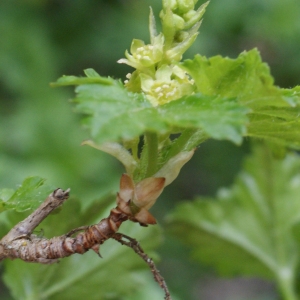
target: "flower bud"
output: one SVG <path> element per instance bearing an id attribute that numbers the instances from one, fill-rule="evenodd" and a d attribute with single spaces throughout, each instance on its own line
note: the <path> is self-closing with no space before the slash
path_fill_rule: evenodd
<path id="1" fill-rule="evenodd" d="M 177 1 L 175 0 L 164 0 L 162 1 L 163 9 L 166 10 L 168 9 L 175 10 L 177 9 Z"/>
<path id="2" fill-rule="evenodd" d="M 185 30 L 187 30 L 193 26 L 198 22 L 199 22 L 205 12 L 207 5 L 208 7 L 209 1 L 207 1 L 207 2 L 201 5 L 197 10 L 197 11 L 192 10 L 185 14 L 183 17 L 186 22 L 185 25 Z"/>
<path id="3" fill-rule="evenodd" d="M 178 31 L 184 29 L 185 25 L 185 22 L 183 18 L 176 14 L 173 14 L 173 22 L 176 29 L 176 31 Z"/>
<path id="4" fill-rule="evenodd" d="M 193 9 L 195 5 L 194 0 L 177 0 L 178 11 L 180 14 L 184 14 L 191 10 L 193 10 Z"/>
<path id="5" fill-rule="evenodd" d="M 180 43 L 166 52 L 166 58 L 170 61 L 180 61 L 184 52 L 193 44 L 196 39 L 198 32 L 196 32 L 188 37 L 188 38 L 184 40 Z"/>
<path id="6" fill-rule="evenodd" d="M 165 178 L 159 177 L 153 177 L 147 178 L 135 185 L 131 177 L 127 174 L 123 174 L 120 181 L 120 189 L 117 195 L 117 201 L 118 209 L 128 216 L 131 220 L 140 222 L 143 225 L 152 224 L 156 223 L 155 219 L 148 211 L 154 204 L 159 196 L 162 192 L 164 188 L 165 182 Z"/>

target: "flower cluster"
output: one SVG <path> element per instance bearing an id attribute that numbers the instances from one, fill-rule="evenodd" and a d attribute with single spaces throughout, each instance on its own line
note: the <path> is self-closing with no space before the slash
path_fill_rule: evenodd
<path id="1" fill-rule="evenodd" d="M 141 87 L 142 91 L 146 94 L 148 99 L 152 104 L 154 106 L 161 105 L 169 102 L 173 100 L 178 99 L 185 95 L 193 93 L 193 82 L 181 68 L 176 65 L 174 66 L 162 65 L 156 72 L 153 79 L 152 76 L 142 73 L 140 75 L 141 83 Z"/>
<path id="2" fill-rule="evenodd" d="M 155 19 L 152 11 L 150 8 L 150 23 L 149 27 L 151 43 L 146 45 L 142 40 L 133 39 L 130 50 L 131 55 L 127 50 L 125 54 L 126 58 L 120 59 L 118 63 L 124 63 L 136 69 L 132 74 L 128 74 L 125 83 L 127 89 L 133 92 L 143 92 L 153 106 L 158 106 L 191 94 L 194 89 L 194 83 L 186 73 L 180 66 L 179 62 L 182 58 L 183 53 L 193 44 L 198 34 L 198 30 L 201 24 L 201 18 L 205 11 L 208 2 L 205 3 L 196 10 L 193 9 L 198 0 L 163 0 L 163 8 L 160 14 L 162 25 L 162 33 L 157 34 Z"/>

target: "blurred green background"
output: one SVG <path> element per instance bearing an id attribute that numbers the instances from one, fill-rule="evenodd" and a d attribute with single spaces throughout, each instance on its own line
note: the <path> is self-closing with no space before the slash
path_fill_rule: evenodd
<path id="1" fill-rule="evenodd" d="M 161 7 L 161 0 L 22 0 L 1 0 L 0 5 L 0 153 L 0 188 L 15 188 L 28 175 L 39 175 L 55 186 L 64 188 L 71 187 L 73 195 L 81 199 L 84 207 L 88 207 L 95 198 L 117 189 L 122 168 L 114 159 L 96 150 L 80 146 L 81 141 L 88 138 L 88 133 L 79 125 L 79 116 L 73 113 L 68 101 L 73 95 L 72 89 L 51 89 L 48 84 L 62 75 L 81 75 L 84 68 L 94 68 L 99 74 L 124 79 L 130 68 L 116 63 L 130 47 L 131 39 L 138 38 L 148 42 L 148 20 L 149 6 L 152 6 L 157 17 Z M 269 64 L 276 84 L 282 87 L 294 87 L 300 80 L 300 9 L 299 0 L 252 0 L 248 1 L 230 0 L 212 0 L 205 14 L 198 39 L 184 58 L 192 57 L 196 52 L 207 56 L 220 55 L 235 58 L 240 52 L 256 47 L 260 50 L 263 60 Z M 213 271 L 189 260 L 189 249 L 167 234 L 158 251 L 161 258 L 159 266 L 171 289 L 180 299 L 193 300 L 201 299 L 210 300 L 225 298 L 227 289 L 231 300 L 254 299 L 278 299 L 272 284 L 253 279 L 234 281 L 217 278 Z M 186 166 L 177 180 L 165 192 L 152 211 L 164 229 L 164 216 L 174 208 L 176 202 L 193 198 L 197 195 L 214 195 L 218 187 L 230 185 L 241 164 L 243 156 L 250 150 L 247 141 L 239 148 L 228 142 L 209 141 L 199 148 L 191 163 Z M 12 299 L 2 285 L 1 299 Z M 221 289 L 222 297 L 216 292 Z"/>

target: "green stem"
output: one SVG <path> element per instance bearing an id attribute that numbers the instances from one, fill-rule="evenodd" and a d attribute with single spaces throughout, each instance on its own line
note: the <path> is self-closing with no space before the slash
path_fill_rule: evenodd
<path id="1" fill-rule="evenodd" d="M 139 157 L 138 159 L 138 144 L 136 144 L 131 148 L 132 152 L 132 155 L 135 160 L 138 161 Z"/>
<path id="2" fill-rule="evenodd" d="M 148 159 L 147 164 L 146 177 L 149 177 L 153 175 L 157 171 L 158 151 L 158 139 L 157 134 L 148 132 L 146 132 L 145 135 L 147 147 L 147 153 Z"/>
<path id="3" fill-rule="evenodd" d="M 167 161 L 174 156 L 180 152 L 187 151 L 189 151 L 196 147 L 203 142 L 208 139 L 208 137 L 202 130 L 196 129 L 187 129 L 182 132 L 182 133 L 173 143 L 170 150 L 167 155 L 166 160 Z"/>
<path id="4" fill-rule="evenodd" d="M 284 300 L 297 300 L 298 298 L 295 291 L 293 281 L 292 276 L 289 276 L 283 275 L 278 277 L 278 284 L 282 295 Z"/>

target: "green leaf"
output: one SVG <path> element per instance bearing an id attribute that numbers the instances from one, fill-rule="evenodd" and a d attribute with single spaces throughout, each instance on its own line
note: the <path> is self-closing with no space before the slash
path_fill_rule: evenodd
<path id="1" fill-rule="evenodd" d="M 112 85 L 114 82 L 114 80 L 110 78 L 101 77 L 97 72 L 92 69 L 88 69 L 84 71 L 87 77 L 65 76 L 63 76 L 57 80 L 57 82 L 49 84 L 53 87 L 66 86 L 72 85 L 91 84 L 95 83 L 96 84 L 98 83 L 106 85 Z"/>
<path id="2" fill-rule="evenodd" d="M 247 106 L 253 109 L 268 104 L 287 106 L 286 102 L 280 98 L 274 100 L 274 96 L 280 96 L 280 90 L 273 85 L 274 81 L 270 73 L 268 65 L 262 62 L 258 51 L 254 49 L 250 51 L 241 53 L 236 59 L 231 59 L 227 57 L 216 56 L 208 59 L 197 54 L 193 60 L 186 60 L 182 65 L 191 75 L 195 81 L 198 90 L 204 94 L 209 95 L 219 95 L 230 98 L 236 98 L 241 102 L 247 104 Z"/>
<path id="3" fill-rule="evenodd" d="M 300 158 L 295 154 L 290 154 L 282 161 L 274 160 L 267 148 L 260 147 L 255 149 L 255 154 L 247 159 L 244 169 L 238 177 L 231 189 L 221 189 L 216 199 L 200 198 L 194 202 L 180 204 L 169 217 L 171 232 L 188 244 L 192 246 L 194 258 L 198 261 L 212 265 L 222 274 L 234 276 L 238 274 L 260 276 L 277 280 L 284 295 L 293 294 L 293 286 L 300 256 L 299 249 L 300 245 L 295 236 L 294 227 L 300 223 Z M 294 296 L 286 299 L 296 299 Z"/>
<path id="4" fill-rule="evenodd" d="M 292 106 L 300 105 L 300 86 L 297 86 L 291 89 L 281 89 L 282 96 L 285 100 L 288 103 Z"/>
<path id="5" fill-rule="evenodd" d="M 89 299 L 93 300 L 104 299 L 121 299 L 148 284 L 151 271 L 145 262 L 130 248 L 123 246 L 114 240 L 110 240 L 101 245 L 100 252 L 103 258 L 99 258 L 93 251 L 80 255 L 74 255 L 60 260 L 60 262 L 52 265 L 30 264 L 18 260 L 10 261 L 5 261 L 5 272 L 4 279 L 15 299 L 39 300 L 44 299 L 54 300 L 63 299 Z M 41 227 L 46 234 L 63 234 L 76 227 L 86 224 L 94 224 L 108 215 L 110 208 L 114 205 L 110 200 L 103 198 L 88 210 L 80 214 L 80 207 L 79 202 L 73 199 L 68 200 L 59 214 L 51 215 L 42 223 Z M 127 222 L 122 225 L 122 232 L 137 239 L 150 257 L 157 257 L 152 250 L 160 244 L 161 234 L 158 225 L 145 228 L 140 226 L 136 223 Z"/>
<path id="6" fill-rule="evenodd" d="M 91 131 L 92 138 L 99 144 L 109 141 L 117 141 L 121 139 L 128 140 L 135 138 L 147 130 L 152 131 L 166 132 L 167 128 L 165 124 L 159 120 L 157 110 L 151 106 L 149 102 L 144 100 L 142 95 L 128 93 L 120 83 L 115 80 L 114 84 L 109 86 L 97 84 L 87 85 L 81 85 L 76 88 L 77 96 L 74 101 L 76 105 L 76 111 L 86 115 L 83 120 L 83 124 L 87 126 Z"/>
<path id="7" fill-rule="evenodd" d="M 9 189 L 5 188 L 0 190 L 0 212 L 3 212 L 5 210 L 4 205 L 4 204 L 7 200 L 11 198 L 15 191 L 13 189 Z"/>
<path id="8" fill-rule="evenodd" d="M 186 60 L 182 65 L 194 79 L 197 86 L 198 91 L 206 95 L 212 96 L 217 95 L 228 98 L 236 98 L 239 103 L 251 109 L 249 112 L 248 135 L 254 137 L 261 138 L 284 145 L 300 149 L 300 125 L 299 112 L 300 108 L 299 87 L 292 89 L 281 89 L 275 86 L 267 64 L 262 62 L 258 51 L 255 49 L 248 52 L 244 52 L 235 59 L 224 58 L 220 56 L 216 56 L 209 59 L 197 54 L 193 60 Z"/>
<path id="9" fill-rule="evenodd" d="M 259 109 L 254 113 L 249 114 L 248 136 L 266 140 L 277 143 L 277 144 L 291 147 L 296 149 L 300 149 L 300 121 L 298 116 L 300 115 L 300 106 L 295 108 L 289 107 L 283 108 L 274 107 L 270 107 L 261 110 Z"/>
<path id="10" fill-rule="evenodd" d="M 115 141 L 124 140 L 131 140 L 138 137 L 146 132 L 154 132 L 160 135 L 173 132 L 177 133 L 186 129 L 202 129 L 207 135 L 217 139 L 227 139 L 239 144 L 245 131 L 245 125 L 247 121 L 246 115 L 247 109 L 238 104 L 234 99 L 229 99 L 213 96 L 209 97 L 198 94 L 176 100 L 164 105 L 158 107 L 154 107 L 145 99 L 143 94 L 137 94 L 129 93 L 120 82 L 111 80 L 111 84 L 107 85 L 99 83 L 87 84 L 78 83 L 77 79 L 69 78 L 68 84 L 80 85 L 76 88 L 77 97 L 74 100 L 76 111 L 84 115 L 82 123 L 90 129 L 93 140 L 98 144 Z M 58 84 L 66 78 L 58 79 Z M 92 71 L 87 72 L 96 78 Z"/>
<path id="11" fill-rule="evenodd" d="M 16 191 L 9 189 L 2 189 L 0 192 L 0 211 L 10 210 L 12 209 L 20 212 L 38 207 L 54 189 L 54 187 L 44 184 L 46 180 L 37 176 L 35 177 L 29 177 L 24 180 L 22 184 L 18 187 Z"/>
<path id="12" fill-rule="evenodd" d="M 185 98 L 173 101 L 159 107 L 159 113 L 167 122 L 174 126 L 182 128 L 201 128 L 209 136 L 216 139 L 225 139 L 230 140 L 238 144 L 242 142 L 242 137 L 246 132 L 246 124 L 248 120 L 246 116 L 248 110 L 237 103 L 235 99 L 226 99 L 218 97 L 204 96 L 200 94 L 196 94 Z"/>
<path id="13" fill-rule="evenodd" d="M 119 81 L 102 77 L 92 69 L 85 70 L 86 77 L 63 76 L 53 85 L 77 85 L 75 103 L 76 111 L 84 115 L 83 122 L 90 130 L 92 139 L 98 144 L 123 140 L 132 140 L 147 132 L 154 132 L 160 135 L 181 132 L 187 129 L 201 129 L 208 137 L 231 140 L 236 143 L 241 143 L 243 135 L 268 140 L 273 143 L 300 149 L 300 86 L 293 89 L 281 89 L 275 86 L 267 64 L 262 62 L 258 51 L 255 49 L 248 52 L 244 52 L 236 59 L 225 58 L 218 56 L 208 59 L 197 54 L 193 60 L 187 60 L 180 65 L 193 77 L 199 93 L 153 108 L 142 93 L 129 93 Z"/>

